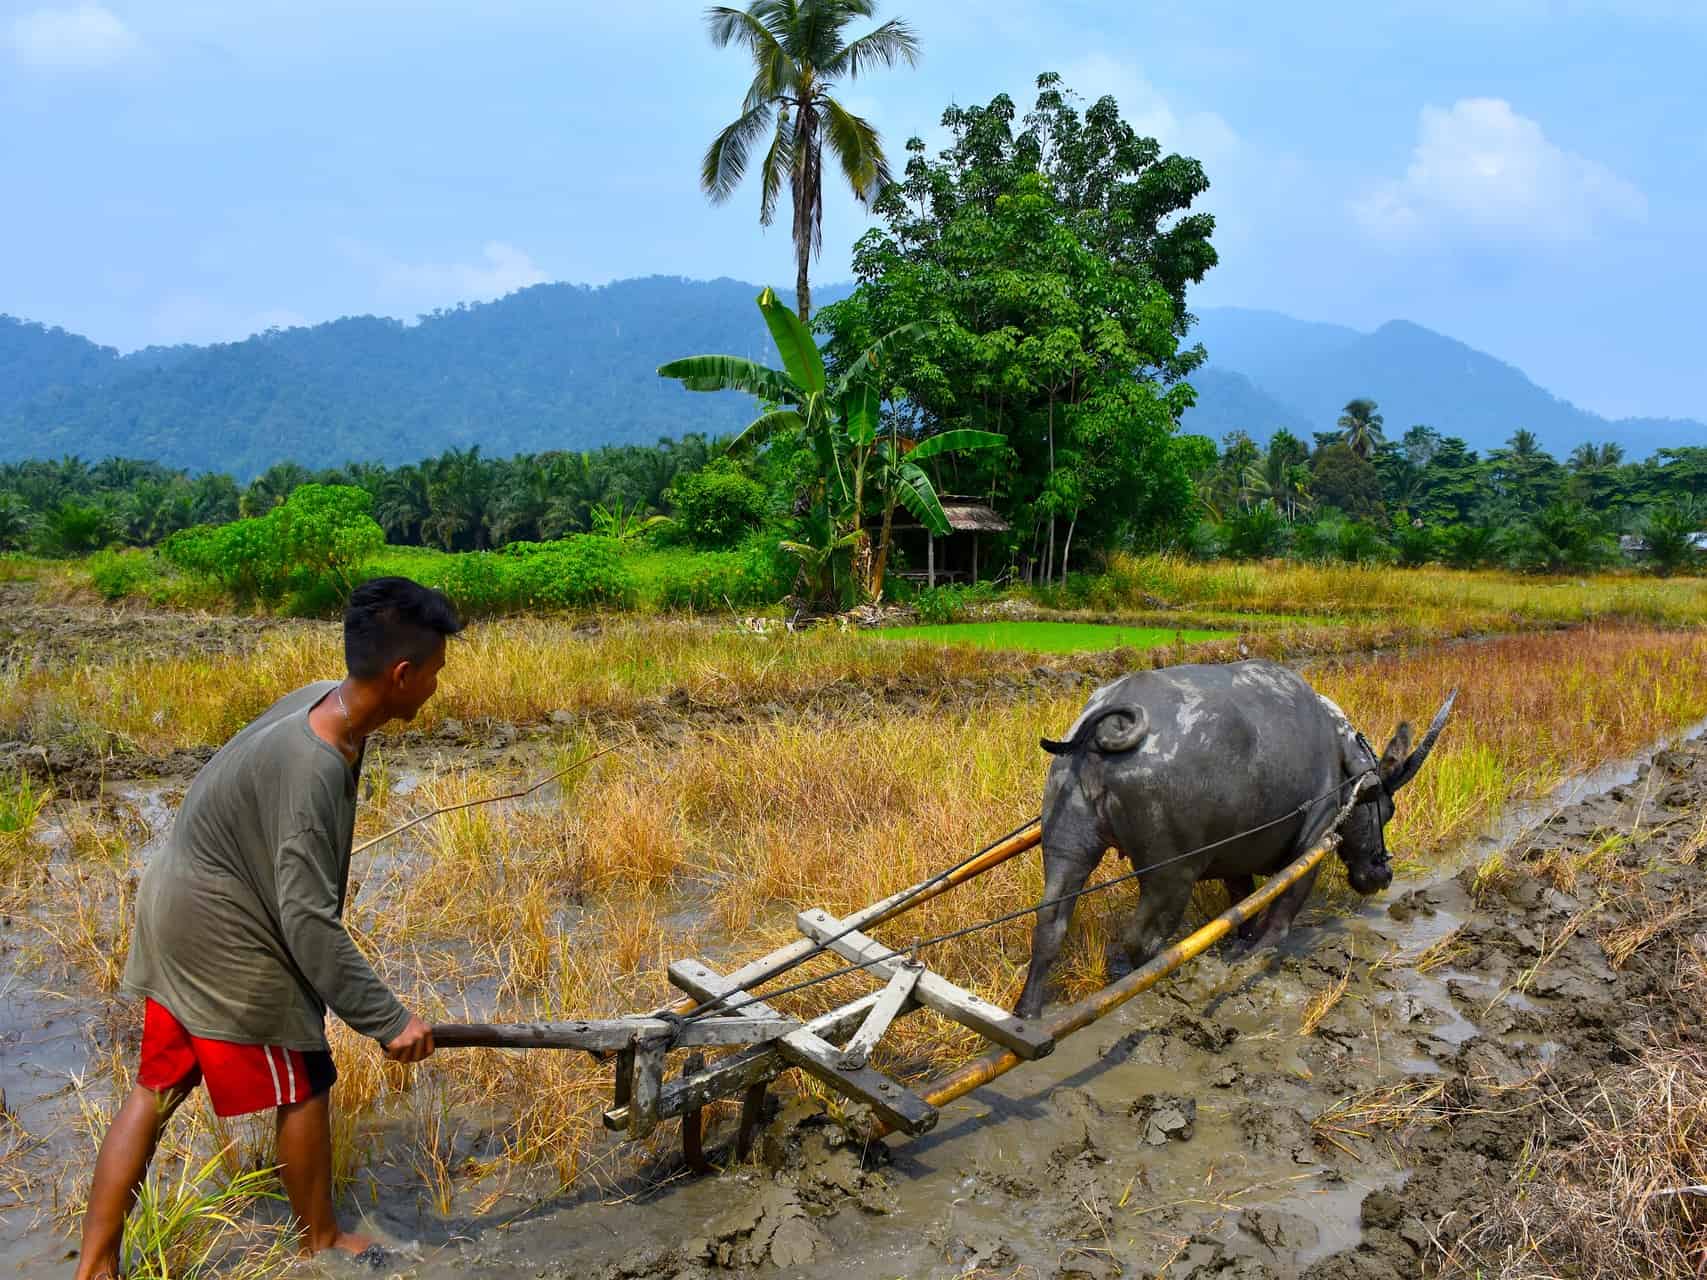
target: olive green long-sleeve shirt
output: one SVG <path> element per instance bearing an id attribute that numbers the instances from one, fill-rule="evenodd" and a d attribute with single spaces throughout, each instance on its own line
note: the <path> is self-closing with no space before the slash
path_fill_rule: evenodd
<path id="1" fill-rule="evenodd" d="M 123 986 L 163 1004 L 194 1036 L 314 1051 L 325 1047 L 324 1014 L 328 1007 L 354 1029 L 385 1044 L 406 1026 L 409 1014 L 360 953 L 341 924 L 352 847 L 358 770 L 309 726 L 309 713 L 337 684 L 325 680 L 288 694 L 230 740 L 197 774 L 165 843 L 146 867 L 137 895 L 135 926 Z"/>

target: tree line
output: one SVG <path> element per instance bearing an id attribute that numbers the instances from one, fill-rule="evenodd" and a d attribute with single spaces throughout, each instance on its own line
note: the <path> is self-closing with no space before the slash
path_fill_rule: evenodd
<path id="1" fill-rule="evenodd" d="M 671 505 L 666 495 L 677 481 L 701 470 L 722 445 L 698 433 L 652 446 L 609 446 L 581 453 L 553 452 L 488 459 L 477 446 L 394 467 L 365 462 L 314 471 L 294 462 L 276 464 L 244 486 L 222 472 L 195 475 L 150 461 L 112 457 L 92 464 L 78 457 L 0 465 L 0 550 L 30 550 L 53 556 L 81 555 L 107 546 L 154 546 L 179 530 L 266 515 L 304 485 L 354 486 L 370 494 L 372 515 L 392 545 L 418 545 L 449 551 L 481 550 L 519 541 L 548 541 L 579 532 L 623 532 L 637 519 Z"/>
<path id="2" fill-rule="evenodd" d="M 1217 450 L 1206 441 L 1196 479 L 1204 519 L 1187 540 L 1200 553 L 1258 559 L 1287 553 L 1354 560 L 1392 558 L 1409 565 L 1438 560 L 1462 567 L 1501 565 L 1532 571 L 1584 570 L 1614 562 L 1631 550 L 1663 572 L 1685 568 L 1699 559 L 1701 530 L 1707 529 L 1707 446 L 1663 448 L 1647 460 L 1629 461 L 1616 443 L 1584 442 L 1562 462 L 1543 449 L 1532 432 L 1518 428 L 1504 445 L 1481 456 L 1461 439 L 1419 423 L 1392 441 L 1373 399 L 1348 401 L 1335 432 L 1316 433 L 1311 444 L 1280 428 L 1261 446 L 1245 432 L 1231 432 Z"/>

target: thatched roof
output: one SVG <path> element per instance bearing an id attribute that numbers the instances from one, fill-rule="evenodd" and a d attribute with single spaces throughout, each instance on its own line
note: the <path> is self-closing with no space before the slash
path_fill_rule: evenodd
<path id="1" fill-rule="evenodd" d="M 1006 532 L 1010 529 L 1009 523 L 985 503 L 972 499 L 946 497 L 942 499 L 944 512 L 951 527 L 957 531 Z"/>
<path id="2" fill-rule="evenodd" d="M 951 529 L 957 532 L 981 532 L 998 533 L 1010 531 L 1010 524 L 987 504 L 976 498 L 959 495 L 942 495 L 940 500 Z M 896 529 L 914 529 L 923 527 L 916 522 L 897 519 L 892 527 Z"/>

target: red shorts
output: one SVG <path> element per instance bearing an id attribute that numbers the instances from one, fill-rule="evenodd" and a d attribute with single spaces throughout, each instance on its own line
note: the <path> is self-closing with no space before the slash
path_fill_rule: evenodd
<path id="1" fill-rule="evenodd" d="M 225 1118 L 309 1100 L 329 1090 L 337 1076 L 330 1054 L 324 1050 L 306 1052 L 270 1046 L 235 1043 L 192 1036 L 165 1007 L 150 999 L 146 1001 L 138 1083 L 157 1093 L 188 1091 L 204 1081 L 216 1114 Z"/>

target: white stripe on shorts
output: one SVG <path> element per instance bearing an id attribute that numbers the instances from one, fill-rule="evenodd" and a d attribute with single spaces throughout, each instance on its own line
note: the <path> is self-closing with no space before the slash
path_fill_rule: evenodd
<path id="1" fill-rule="evenodd" d="M 281 1093 L 278 1073 L 271 1055 L 273 1049 L 269 1046 L 262 1046 L 274 1085 L 276 1105 L 283 1105 L 284 1100 Z"/>
<path id="2" fill-rule="evenodd" d="M 296 1087 L 294 1076 L 294 1066 L 290 1050 L 281 1047 L 280 1052 L 287 1066 L 288 1094 L 286 1101 L 293 1103 L 299 1100 L 295 1099 Z"/>

